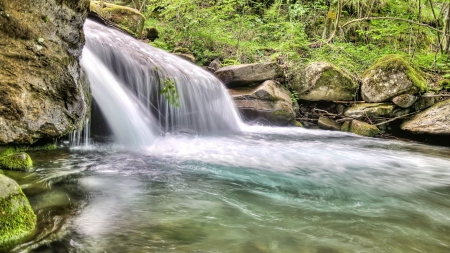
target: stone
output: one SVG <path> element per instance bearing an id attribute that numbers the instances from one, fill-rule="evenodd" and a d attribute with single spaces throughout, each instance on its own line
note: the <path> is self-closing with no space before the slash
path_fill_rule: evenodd
<path id="1" fill-rule="evenodd" d="M 389 101 L 398 96 L 404 94 L 409 94 L 414 95 L 426 90 L 425 79 L 400 56 L 398 55 L 388 55 L 376 61 L 374 65 L 362 74 L 362 81 L 361 92 L 363 100 L 367 102 L 384 102 Z"/>
<path id="2" fill-rule="evenodd" d="M 144 26 L 145 18 L 139 11 L 133 8 L 118 5 L 104 2 L 102 7 L 101 1 L 90 1 L 90 10 L 95 13 L 99 16 L 104 20 L 108 21 L 116 25 L 120 30 L 124 30 L 131 35 L 137 38 L 141 38 Z"/>
<path id="3" fill-rule="evenodd" d="M 402 95 L 395 97 L 392 101 L 393 103 L 402 108 L 408 108 L 410 107 L 416 102 L 417 98 L 416 96 L 409 94 L 402 94 Z"/>
<path id="4" fill-rule="evenodd" d="M 23 171 L 29 171 L 31 168 L 33 164 L 31 159 L 29 155 L 28 154 L 24 152 L 19 152 L 21 153 L 17 153 L 1 157 L 0 158 L 0 168 L 8 170 Z"/>
<path id="5" fill-rule="evenodd" d="M 89 0 L 0 0 L 0 43 L 1 47 L 0 60 L 0 144 L 30 144 L 42 138 L 55 138 L 60 137 L 82 127 L 90 106 L 89 84 L 78 62 L 84 44 L 83 25 L 88 12 Z"/>
<path id="6" fill-rule="evenodd" d="M 358 120 L 351 120 L 353 121 L 348 121 L 344 123 L 341 127 L 341 131 L 347 132 L 351 132 L 362 136 L 372 137 L 379 133 L 380 130 L 375 126 L 369 124 Z"/>
<path id="7" fill-rule="evenodd" d="M 36 223 L 36 217 L 26 197 L 23 193 L 19 185 L 13 180 L 1 174 L 0 175 L 0 252 L 6 252 L 16 244 L 21 242 L 26 237 L 33 233 Z"/>
<path id="8" fill-rule="evenodd" d="M 357 104 L 353 105 L 347 109 L 344 113 L 345 116 L 356 118 L 367 117 L 383 117 L 383 116 L 387 117 L 392 116 L 392 114 L 395 108 L 395 104 L 385 103 L 365 103 L 361 104 Z"/>
<path id="9" fill-rule="evenodd" d="M 329 63 L 325 62 L 313 62 L 303 69 L 294 74 L 294 78 L 291 82 L 292 89 L 296 91 L 301 100 L 314 101 L 332 101 L 339 100 L 346 101 L 353 100 L 359 85 L 341 70 Z"/>
<path id="10" fill-rule="evenodd" d="M 207 70 L 213 73 L 222 67 L 222 65 L 219 59 L 215 58 L 217 59 L 215 59 L 211 62 L 207 68 Z"/>
<path id="11" fill-rule="evenodd" d="M 439 134 L 443 134 L 447 135 L 450 134 L 450 100 L 447 100 L 440 102 L 429 108 L 421 112 L 409 120 L 407 120 L 401 125 L 401 129 L 415 133 Z"/>
<path id="12" fill-rule="evenodd" d="M 159 31 L 154 27 L 147 27 L 143 30 L 143 34 L 142 38 L 145 39 L 147 39 L 153 42 L 155 39 L 159 38 Z"/>
<path id="13" fill-rule="evenodd" d="M 320 117 L 318 121 L 318 124 L 321 129 L 328 130 L 338 131 L 341 129 L 341 125 L 333 120 L 325 117 Z"/>
<path id="14" fill-rule="evenodd" d="M 196 61 L 195 56 L 192 54 L 178 53 L 174 53 L 174 55 L 178 56 L 183 59 L 193 63 L 197 62 Z"/>
<path id="15" fill-rule="evenodd" d="M 271 80 L 269 80 L 254 88 L 242 88 L 230 89 L 229 92 L 238 108 L 246 121 L 251 121 L 266 125 L 272 125 L 285 126 L 291 123 L 295 118 L 295 114 L 290 96 L 290 92 L 284 87 Z"/>
<path id="16" fill-rule="evenodd" d="M 337 110 L 338 114 L 342 114 L 341 115 L 345 112 L 346 108 L 347 107 L 341 104 L 337 104 L 339 105 L 336 105 L 336 112 Z"/>
<path id="17" fill-rule="evenodd" d="M 416 111 L 421 111 L 434 105 L 437 101 L 436 102 L 436 97 L 433 96 L 436 95 L 434 92 L 429 92 L 424 94 L 423 94 L 414 105 L 415 112 Z"/>
<path id="18" fill-rule="evenodd" d="M 260 83 L 269 80 L 283 77 L 283 71 L 277 63 L 273 62 L 268 62 L 266 63 L 261 63 L 249 64 L 237 65 L 229 66 L 221 68 L 214 72 L 214 73 L 228 88 L 243 87 L 250 85 L 248 84 Z"/>

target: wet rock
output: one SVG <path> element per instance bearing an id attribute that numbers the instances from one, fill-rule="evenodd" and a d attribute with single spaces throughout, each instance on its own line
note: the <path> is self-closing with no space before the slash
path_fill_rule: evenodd
<path id="1" fill-rule="evenodd" d="M 450 100 L 446 100 L 441 102 L 440 102 L 420 113 L 411 119 L 406 121 L 401 125 L 401 129 L 415 133 L 441 134 L 450 134 Z"/>
<path id="2" fill-rule="evenodd" d="M 341 125 L 333 120 L 325 117 L 320 117 L 318 121 L 318 124 L 321 129 L 327 130 L 331 130 L 338 131 L 341 129 Z"/>
<path id="3" fill-rule="evenodd" d="M 351 78 L 338 68 L 327 62 L 313 62 L 304 69 L 297 72 L 291 82 L 292 87 L 298 94 L 300 99 L 311 101 L 323 101 L 346 100 L 353 100 L 358 86 Z"/>
<path id="4" fill-rule="evenodd" d="M 0 175 L 0 252 L 5 252 L 17 243 L 19 243 L 26 237 L 32 233 L 36 225 L 36 217 L 27 199 L 23 193 L 19 185 L 13 180 L 1 174 Z"/>
<path id="5" fill-rule="evenodd" d="M 213 73 L 222 67 L 222 65 L 219 59 L 215 58 L 217 59 L 215 59 L 211 62 L 207 68 L 207 70 Z"/>
<path id="6" fill-rule="evenodd" d="M 250 88 L 230 89 L 229 92 L 233 98 L 236 105 L 246 120 L 256 122 L 267 125 L 276 125 L 285 126 L 292 122 L 295 118 L 295 114 L 290 96 L 290 92 L 284 87 L 271 80 L 269 80 L 260 85 L 255 88 Z"/>
<path id="7" fill-rule="evenodd" d="M 395 105 L 387 103 L 366 103 L 362 104 L 356 104 L 350 107 L 345 111 L 344 115 L 350 117 L 356 118 L 367 117 L 372 117 L 391 116 L 394 110 L 395 106 Z"/>
<path id="8" fill-rule="evenodd" d="M 52 0 L 0 0 L 0 43 L 1 47 L 0 62 L 0 144 L 16 143 L 21 144 L 27 144 L 32 143 L 41 138 L 53 138 L 62 136 L 82 126 L 90 105 L 90 98 L 88 84 L 83 72 L 80 67 L 78 61 L 81 55 L 84 39 L 82 28 L 89 8 L 89 0 L 60 1 Z"/>
<path id="9" fill-rule="evenodd" d="M 425 81 L 423 77 L 414 69 L 399 55 L 388 55 L 376 61 L 374 65 L 363 73 L 362 80 L 361 92 L 363 99 L 367 102 L 383 102 L 388 101 L 399 95 L 406 94 L 411 94 L 413 95 L 426 90 Z"/>
<path id="10" fill-rule="evenodd" d="M 430 92 L 422 95 L 414 105 L 415 112 L 416 111 L 420 111 L 424 109 L 428 108 L 432 106 L 436 103 L 436 97 L 434 97 L 432 96 L 436 94 L 432 92 Z"/>
<path id="11" fill-rule="evenodd" d="M 259 83 L 267 80 L 279 78 L 283 77 L 283 72 L 281 68 L 278 64 L 273 62 L 265 63 L 248 64 L 229 66 L 221 68 L 214 72 L 217 77 L 229 88 L 242 87 L 248 86 L 250 84 Z"/>
<path id="12" fill-rule="evenodd" d="M 137 38 L 141 38 L 145 20 L 145 17 L 137 10 L 132 8 L 109 3 L 104 2 L 102 7 L 101 1 L 91 1 L 90 6 L 91 12 L 94 12 L 103 19 L 112 23 L 116 25 L 120 28 L 126 30 L 130 34 Z"/>
<path id="13" fill-rule="evenodd" d="M 398 96 L 393 99 L 392 102 L 398 106 L 404 108 L 408 108 L 410 107 L 416 102 L 417 98 L 416 96 L 409 94 L 405 94 Z"/>
<path id="14" fill-rule="evenodd" d="M 31 168 L 33 164 L 31 159 L 29 155 L 28 154 L 24 152 L 20 152 L 20 153 L 13 154 L 0 157 L 0 168 L 7 170 L 25 171 L 29 171 Z"/>
<path id="15" fill-rule="evenodd" d="M 372 137 L 379 133 L 380 130 L 377 127 L 361 121 L 355 120 L 351 120 L 353 121 L 348 121 L 343 124 L 341 128 L 341 131 L 347 132 L 351 132 L 362 136 Z"/>

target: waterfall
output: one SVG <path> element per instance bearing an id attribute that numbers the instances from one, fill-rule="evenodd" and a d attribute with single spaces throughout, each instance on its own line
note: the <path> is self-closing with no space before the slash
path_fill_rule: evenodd
<path id="1" fill-rule="evenodd" d="M 84 26 L 86 42 L 81 63 L 89 78 L 93 95 L 117 140 L 123 144 L 133 144 L 137 142 L 148 141 L 160 131 L 167 132 L 174 132 L 178 131 L 202 134 L 215 134 L 240 132 L 242 124 L 236 108 L 224 85 L 212 74 L 185 60 L 159 49 L 154 48 L 114 29 L 106 27 L 88 19 Z M 141 125 L 147 125 L 146 129 Z M 134 136 L 129 132 L 134 132 Z"/>

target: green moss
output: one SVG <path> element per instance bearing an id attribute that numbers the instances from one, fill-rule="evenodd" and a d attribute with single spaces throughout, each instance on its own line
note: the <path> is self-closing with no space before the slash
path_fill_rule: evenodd
<path id="1" fill-rule="evenodd" d="M 362 136 L 372 137 L 379 133 L 380 130 L 377 127 L 358 120 L 354 120 L 352 121 L 348 121 L 344 123 L 341 127 L 341 131 L 347 132 L 351 132 Z"/>
<path id="2" fill-rule="evenodd" d="M 419 88 L 422 93 L 428 90 L 425 80 L 420 73 L 413 68 L 410 64 L 405 61 L 401 55 L 391 54 L 392 55 L 387 55 L 379 59 L 375 62 L 373 66 L 363 73 L 363 76 L 368 76 L 372 75 L 372 70 L 382 69 L 391 71 L 396 72 L 404 71 L 408 78 L 415 86 Z"/>
<path id="3" fill-rule="evenodd" d="M 450 89 L 450 79 L 444 79 L 439 82 L 439 86 L 443 89 Z"/>
<path id="4" fill-rule="evenodd" d="M 0 198 L 0 252 L 6 252 L 10 248 L 32 233 L 36 224 L 36 216 L 31 208 L 27 199 L 20 188 L 19 190 L 19 194 L 11 196 L 7 198 Z"/>
<path id="5" fill-rule="evenodd" d="M 22 152 L 20 153 L 13 154 L 5 156 L 4 156 L 0 158 L 0 167 L 4 169 L 12 170 L 27 171 L 32 167 L 33 163 L 30 157 L 27 153 Z"/>

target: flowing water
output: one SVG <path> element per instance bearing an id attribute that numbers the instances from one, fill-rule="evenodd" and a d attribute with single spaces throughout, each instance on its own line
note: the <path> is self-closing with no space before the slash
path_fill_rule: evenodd
<path id="1" fill-rule="evenodd" d="M 450 149 L 419 144 L 366 138 L 346 133 L 292 128 L 249 126 L 242 124 L 223 86 L 209 74 L 175 57 L 146 46 L 110 29 L 88 21 L 85 28 L 87 44 L 82 63 L 90 78 L 93 94 L 114 134 L 114 138 L 77 147 L 30 153 L 35 163 L 35 172 L 27 175 L 7 173 L 21 184 L 38 216 L 38 232 L 29 241 L 15 248 L 13 252 L 218 252 L 306 252 L 450 252 Z M 167 94 L 160 93 L 169 76 L 174 83 L 179 97 L 179 107 L 172 104 Z M 122 53 L 113 41 L 126 48 Z"/>

